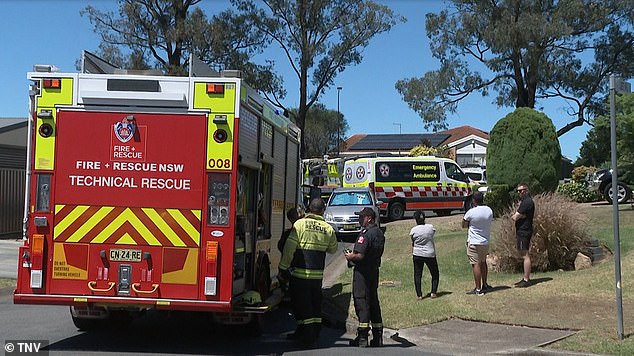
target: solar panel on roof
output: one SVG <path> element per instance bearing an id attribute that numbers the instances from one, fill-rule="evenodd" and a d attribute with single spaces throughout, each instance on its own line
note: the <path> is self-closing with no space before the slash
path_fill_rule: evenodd
<path id="1" fill-rule="evenodd" d="M 410 149 L 426 142 L 426 141 L 434 147 L 439 145 L 450 136 L 446 134 L 404 134 L 400 135 L 394 134 L 378 134 L 374 135 L 367 135 L 363 138 L 351 146 L 348 150 L 399 150 Z"/>

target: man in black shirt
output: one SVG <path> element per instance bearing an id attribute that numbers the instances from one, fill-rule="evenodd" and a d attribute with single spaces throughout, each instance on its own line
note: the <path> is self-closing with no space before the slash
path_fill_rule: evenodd
<path id="1" fill-rule="evenodd" d="M 368 335 L 371 327 L 373 337 L 369 346 L 375 347 L 383 345 L 382 337 L 383 331 L 382 318 L 378 295 L 379 270 L 381 259 L 384 249 L 385 238 L 383 232 L 375 223 L 376 216 L 374 210 L 366 207 L 357 213 L 360 222 L 363 228 L 355 243 L 353 250 L 344 252 L 346 259 L 354 263 L 353 284 L 353 295 L 355 311 L 359 322 L 356 338 L 350 342 L 350 346 L 368 347 Z"/>
<path id="2" fill-rule="evenodd" d="M 520 197 L 521 202 L 517 210 L 512 216 L 512 218 L 515 222 L 517 248 L 523 259 L 523 279 L 516 283 L 515 284 L 516 287 L 523 288 L 530 286 L 531 261 L 529 252 L 530 246 L 530 242 L 533 232 L 533 219 L 535 208 L 534 203 L 529 193 L 528 184 L 522 183 L 517 186 L 517 191 Z"/>

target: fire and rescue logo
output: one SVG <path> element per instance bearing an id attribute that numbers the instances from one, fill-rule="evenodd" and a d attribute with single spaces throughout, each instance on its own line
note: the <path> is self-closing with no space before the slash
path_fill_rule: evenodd
<path id="1" fill-rule="evenodd" d="M 120 121 L 114 124 L 114 132 L 116 137 L 123 143 L 130 141 L 134 136 L 136 128 L 135 119 L 133 116 L 127 116 Z"/>
<path id="2" fill-rule="evenodd" d="M 379 166 L 379 171 L 382 177 L 388 177 L 390 173 L 390 168 L 388 164 L 387 164 L 384 163 Z"/>

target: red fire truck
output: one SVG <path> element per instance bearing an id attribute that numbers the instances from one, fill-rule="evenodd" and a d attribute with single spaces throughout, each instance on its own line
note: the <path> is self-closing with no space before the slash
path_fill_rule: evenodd
<path id="1" fill-rule="evenodd" d="M 217 75 L 208 68 L 201 70 L 196 59 L 190 58 L 189 77 L 176 77 L 119 70 L 85 51 L 81 73 L 60 73 L 52 66 L 37 64 L 27 77 L 31 81 L 27 186 L 24 234 L 24 245 L 20 247 L 17 285 L 13 302 L 21 304 L 70 305 L 73 322 L 82 330 L 107 324 L 116 316 L 119 320 L 150 309 L 212 312 L 224 322 L 237 323 L 249 322 L 279 301 L 276 276 L 280 254 L 274 246 L 288 223 L 283 212 L 299 203 L 300 162 L 299 151 L 300 131 L 289 119 L 277 113 L 233 71 Z"/>

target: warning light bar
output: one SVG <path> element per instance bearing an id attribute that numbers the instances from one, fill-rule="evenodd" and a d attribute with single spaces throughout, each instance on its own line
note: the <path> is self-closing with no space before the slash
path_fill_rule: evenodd
<path id="1" fill-rule="evenodd" d="M 223 94 L 224 92 L 224 84 L 211 83 L 207 83 L 206 85 L 207 91 L 206 89 L 207 94 Z"/>
<path id="2" fill-rule="evenodd" d="M 58 79 L 44 79 L 43 82 L 43 87 L 47 89 L 61 89 L 61 79 L 57 78 Z"/>

